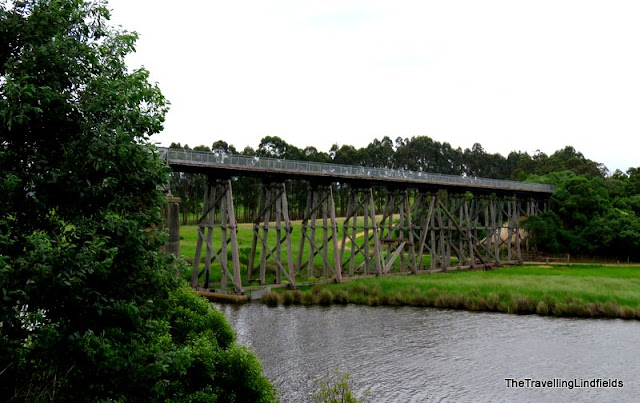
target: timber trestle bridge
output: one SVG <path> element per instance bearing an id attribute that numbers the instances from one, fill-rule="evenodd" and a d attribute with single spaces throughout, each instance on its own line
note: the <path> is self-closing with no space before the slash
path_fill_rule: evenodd
<path id="1" fill-rule="evenodd" d="M 209 290 L 213 284 L 216 291 L 242 294 L 250 282 L 266 285 L 269 277 L 271 284 L 295 286 L 297 277 L 311 278 L 316 274 L 314 260 L 321 256 L 322 278 L 341 283 L 343 276 L 366 275 L 382 275 L 392 272 L 416 273 L 426 270 L 485 267 L 522 263 L 523 234 L 520 227 L 521 219 L 546 210 L 553 187 L 548 185 L 397 170 L 234 155 L 178 149 L 157 148 L 173 171 L 205 174 L 208 178 L 205 186 L 203 210 L 198 223 L 198 236 L 193 265 L 192 284 L 194 288 Z M 248 256 L 243 256 L 247 267 L 241 267 L 232 191 L 233 178 L 243 176 L 261 178 L 257 212 L 254 217 L 251 249 Z M 306 180 L 309 184 L 306 206 L 300 229 L 301 233 L 296 257 L 292 248 L 292 225 L 289 216 L 286 179 Z M 348 193 L 346 217 L 337 218 L 333 192 L 338 188 Z M 374 188 L 386 188 L 383 209 L 376 214 Z M 212 284 L 212 267 L 215 262 L 220 266 L 220 283 Z"/>

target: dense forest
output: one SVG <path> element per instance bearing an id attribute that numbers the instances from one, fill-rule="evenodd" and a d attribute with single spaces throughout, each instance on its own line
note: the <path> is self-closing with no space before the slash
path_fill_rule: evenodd
<path id="1" fill-rule="evenodd" d="M 210 145 L 197 145 L 193 150 L 224 154 L 237 154 L 241 155 L 409 170 L 455 175 L 535 182 L 555 185 L 556 190 L 550 201 L 550 211 L 528 219 L 524 224 L 532 238 L 531 243 L 541 252 L 555 254 L 569 253 L 586 257 L 640 261 L 640 167 L 630 167 L 625 173 L 618 170 L 612 173 L 601 163 L 588 159 L 573 147 L 568 146 L 549 155 L 539 151 L 533 154 L 513 151 L 505 157 L 497 153 L 489 153 L 478 142 L 469 149 L 453 148 L 449 143 L 436 141 L 427 136 L 391 139 L 387 137 L 375 139 L 365 147 L 359 148 L 349 145 L 333 145 L 327 153 L 311 146 L 301 149 L 276 136 L 265 136 L 255 150 L 249 146 L 240 151 L 221 139 Z M 171 173 L 171 192 L 183 199 L 181 207 L 183 223 L 187 223 L 200 213 L 205 179 L 201 174 Z M 234 179 L 234 195 L 239 221 L 251 221 L 257 205 L 258 179 L 242 177 Z M 287 181 L 288 195 L 292 218 L 301 217 L 306 201 L 307 183 L 299 181 Z M 345 209 L 345 195 L 336 188 L 338 215 Z M 375 189 L 381 206 L 385 189 Z M 192 149 L 187 145 L 171 143 L 171 148 Z"/>

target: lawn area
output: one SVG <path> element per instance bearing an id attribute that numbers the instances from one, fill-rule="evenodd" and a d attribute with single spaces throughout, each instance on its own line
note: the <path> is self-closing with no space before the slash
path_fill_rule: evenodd
<path id="1" fill-rule="evenodd" d="M 505 267 L 487 271 L 451 271 L 444 273 L 409 275 L 395 275 L 371 278 L 358 278 L 339 284 L 322 284 L 290 291 L 281 290 L 270 294 L 264 301 L 271 304 L 288 303 L 322 304 L 349 303 L 376 305 L 407 305 L 526 314 L 585 317 L 603 317 L 640 319 L 640 266 L 624 265 L 609 266 L 601 265 L 564 264 L 552 265 Z M 243 284 L 255 284 L 247 280 L 247 266 L 253 234 L 251 224 L 239 224 L 237 233 Z M 193 262 L 197 240 L 197 225 L 181 226 L 181 253 L 187 261 Z M 313 276 L 306 277 L 306 268 L 296 275 L 296 282 L 312 281 L 321 277 L 323 259 L 319 255 L 314 258 L 315 271 Z M 293 222 L 293 230 L 291 234 L 292 254 L 296 266 L 301 235 L 300 222 Z M 210 281 L 215 282 L 220 280 L 219 264 L 213 263 Z M 267 282 L 273 282 L 274 264 L 269 262 L 267 268 Z M 214 245 L 220 245 L 220 229 L 214 231 Z M 269 230 L 270 245 L 275 243 L 275 230 Z M 322 229 L 316 229 L 316 243 L 321 243 Z M 428 267 L 430 256 L 426 256 L 423 265 Z M 332 252 L 330 248 L 328 261 L 332 263 Z M 362 256 L 358 256 L 357 265 L 363 261 Z M 259 265 L 259 255 L 254 265 Z M 184 273 L 190 279 L 191 273 Z M 282 259 L 286 262 L 286 252 Z"/>
<path id="2" fill-rule="evenodd" d="M 243 284 L 245 280 L 253 236 L 253 224 L 249 223 L 238 224 L 237 234 Z M 198 225 L 182 225 L 180 229 L 180 241 L 181 256 L 190 263 L 194 261 L 198 235 Z M 300 241 L 302 234 L 300 221 L 292 221 L 291 241 L 293 262 L 296 267 L 300 246 Z M 311 279 L 321 277 L 323 262 L 321 254 L 317 254 L 314 259 L 314 274 Z M 220 281 L 220 265 L 214 261 L 211 272 L 212 281 Z M 316 225 L 316 245 L 321 246 L 322 240 L 321 219 Z M 220 245 L 221 229 L 214 229 L 212 245 Z M 274 246 L 276 238 L 276 231 L 272 229 L 268 232 L 269 245 Z M 275 264 L 268 259 L 267 268 L 267 277 L 273 275 Z M 303 270 L 295 276 L 298 281 L 306 281 L 306 264 Z M 338 230 L 342 235 L 342 225 L 345 218 L 337 218 Z M 310 246 L 306 243 L 303 264 L 307 261 Z M 364 261 L 364 256 L 357 255 L 355 261 L 356 267 Z M 430 263 L 430 256 L 426 255 L 423 259 L 423 266 L 428 267 Z M 329 247 L 328 254 L 328 261 L 333 263 L 333 250 Z M 350 243 L 346 243 L 345 253 L 347 260 L 350 252 Z M 287 262 L 287 254 L 283 247 L 282 254 L 282 261 Z M 253 267 L 259 266 L 261 257 L 257 256 Z M 362 232 L 357 240 L 358 245 L 363 242 Z M 204 263 L 205 253 L 203 249 L 200 261 Z M 342 245 L 340 237 L 338 244 L 339 249 Z M 362 225 L 362 218 L 359 218 L 359 225 Z M 258 255 L 260 252 L 260 243 L 258 243 Z"/>
<path id="3" fill-rule="evenodd" d="M 181 249 L 181 254 L 187 261 L 192 261 L 195 255 L 198 233 L 198 225 L 180 225 Z M 238 246 L 239 250 L 246 248 L 250 248 L 253 235 L 253 223 L 241 223 L 237 225 Z M 291 235 L 292 245 L 293 256 L 297 256 L 301 235 L 301 221 L 292 221 L 292 231 Z M 220 229 L 215 229 L 213 235 L 213 245 L 219 245 L 221 233 Z M 320 244 L 322 239 L 322 229 L 316 228 L 316 238 L 317 244 Z M 343 224 L 345 219 L 342 217 L 337 219 L 338 230 L 341 234 Z M 270 241 L 274 241 L 276 230 L 269 230 Z M 319 228 L 322 224 L 321 220 L 315 224 Z M 357 224 L 362 225 L 363 218 L 360 218 Z M 276 223 L 270 223 L 272 226 Z M 378 219 L 382 218 L 379 215 Z"/>
<path id="4" fill-rule="evenodd" d="M 276 302 L 320 303 L 350 303 L 374 305 L 407 305 L 526 314 L 586 317 L 612 317 L 632 319 L 640 319 L 640 266 L 557 265 L 553 266 L 522 266 L 501 268 L 488 271 L 453 271 L 445 273 L 380 277 L 374 278 L 358 279 L 340 284 L 322 284 L 303 290 L 291 291 L 269 296 L 264 302 L 273 303 L 269 298 L 276 298 Z"/>

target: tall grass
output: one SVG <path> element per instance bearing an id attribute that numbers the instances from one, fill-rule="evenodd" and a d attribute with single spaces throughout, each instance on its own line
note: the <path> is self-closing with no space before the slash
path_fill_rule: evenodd
<path id="1" fill-rule="evenodd" d="M 394 276 L 360 279 L 340 284 L 327 284 L 317 285 L 311 290 L 302 291 L 302 299 L 310 303 L 327 304 L 327 291 L 331 293 L 333 303 L 351 303 L 373 305 L 404 305 L 512 313 L 579 317 L 640 319 L 640 267 L 613 267 L 567 265 L 558 267 L 526 266 L 496 269 L 491 271 L 477 271 L 455 272 L 409 276 Z M 312 297 L 304 297 L 307 292 Z"/>

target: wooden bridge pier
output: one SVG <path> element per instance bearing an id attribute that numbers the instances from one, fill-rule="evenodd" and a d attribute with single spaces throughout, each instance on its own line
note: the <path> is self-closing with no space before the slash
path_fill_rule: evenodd
<path id="1" fill-rule="evenodd" d="M 209 289 L 212 284 L 211 268 L 214 263 L 220 266 L 220 288 L 222 292 L 243 293 L 231 178 L 245 176 L 261 178 L 258 209 L 253 221 L 253 236 L 248 262 L 246 279 L 265 285 L 269 283 L 295 285 L 295 274 L 305 272 L 308 277 L 317 276 L 314 260 L 320 257 L 323 277 L 341 281 L 343 275 L 368 274 L 382 275 L 394 271 L 417 273 L 424 269 L 425 253 L 431 256 L 429 268 L 445 270 L 452 267 L 494 266 L 522 262 L 521 217 L 529 217 L 548 210 L 548 199 L 554 189 L 550 186 L 377 168 L 367 168 L 310 162 L 192 152 L 180 149 L 165 149 L 167 163 L 176 171 L 208 174 L 202 214 L 198 222 L 198 236 L 192 274 L 192 287 Z M 293 256 L 290 219 L 285 181 L 290 179 L 303 180 L 310 184 L 305 212 L 302 221 L 298 256 Z M 347 191 L 347 209 L 341 232 L 337 223 L 334 196 L 334 183 L 340 183 Z M 384 189 L 384 204 L 376 210 L 374 189 Z M 273 281 L 268 273 L 274 272 Z"/>
<path id="2" fill-rule="evenodd" d="M 417 267 L 421 269 L 424 253 L 431 255 L 430 268 L 446 270 L 454 266 L 452 258 L 457 257 L 457 266 L 473 268 L 480 264 L 484 266 L 500 266 L 503 262 L 501 256 L 501 246 L 506 249 L 506 260 L 510 262 L 515 260 L 521 262 L 520 244 L 521 240 L 520 225 L 520 216 L 524 212 L 519 206 L 518 198 L 512 197 L 501 198 L 494 195 L 488 196 L 474 196 L 467 193 L 456 194 L 441 191 L 434 193 L 419 192 L 414 198 L 414 203 L 411 210 L 416 222 L 412 226 Z"/>
<path id="3" fill-rule="evenodd" d="M 373 188 L 352 186 L 348 191 L 348 207 L 341 235 L 338 229 L 332 184 L 320 182 L 310 184 L 305 212 L 302 220 L 300 245 L 295 267 L 291 241 L 292 226 L 289 217 L 286 187 L 284 182 L 265 181 L 261 186 L 258 209 L 253 221 L 253 236 L 246 277 L 252 279 L 259 259 L 258 280 L 260 284 L 267 284 L 267 267 L 270 262 L 275 266 L 275 284 L 282 284 L 285 278 L 290 286 L 295 286 L 295 275 L 306 269 L 307 277 L 316 276 L 314 260 L 319 254 L 322 258 L 322 276 L 341 283 L 343 274 L 386 274 L 393 270 L 417 272 L 423 268 L 424 253 L 431 255 L 430 269 L 446 270 L 452 267 L 500 266 L 504 263 L 522 262 L 521 246 L 520 217 L 535 215 L 547 207 L 533 198 L 521 200 L 515 196 L 473 195 L 466 193 L 430 192 L 391 188 L 386 192 L 381 221 L 377 221 Z M 203 212 L 198 222 L 198 236 L 192 276 L 192 286 L 207 289 L 211 286 L 211 265 L 217 261 L 221 267 L 220 289 L 225 292 L 243 293 L 237 238 L 237 226 L 234 211 L 231 180 L 209 177 L 205 189 Z M 220 230 L 220 244 L 213 243 L 215 229 Z M 203 270 L 201 264 L 203 251 L 205 256 Z M 364 259 L 357 265 L 358 255 Z"/>
<path id="4" fill-rule="evenodd" d="M 332 185 L 328 184 L 311 183 L 309 187 L 305 211 L 301 225 L 301 236 L 296 270 L 299 274 L 306 264 L 308 277 L 314 276 L 314 259 L 319 253 L 322 257 L 322 276 L 326 278 L 332 273 L 336 282 L 342 282 L 342 276 L 338 243 L 339 234 L 337 228 L 335 206 Z M 322 242 L 319 246 L 316 241 L 317 220 L 322 219 Z M 333 254 L 333 262 L 329 262 L 329 249 Z M 305 247 L 308 243 L 309 250 L 305 256 Z"/>
<path id="5" fill-rule="evenodd" d="M 233 292 L 242 293 L 242 286 L 237 238 L 237 225 L 234 212 L 231 179 L 215 179 L 209 175 L 205 189 L 203 211 L 198 221 L 198 236 L 194 261 L 194 267 L 192 275 L 192 287 L 198 288 L 200 276 L 204 275 L 203 284 L 203 289 L 209 289 L 211 280 L 211 264 L 216 261 L 221 265 L 221 280 L 220 287 L 222 291 L 227 291 L 229 278 L 232 282 Z M 215 228 L 220 229 L 220 248 L 216 249 L 213 244 L 213 234 Z M 204 245 L 205 249 L 204 269 L 200 272 L 200 262 Z M 231 263 L 229 259 L 229 248 L 231 253 Z"/>
<path id="6" fill-rule="evenodd" d="M 248 279 L 252 278 L 257 253 L 260 249 L 259 284 L 266 284 L 266 269 L 268 261 L 272 261 L 275 265 L 275 284 L 282 284 L 283 274 L 288 281 L 290 286 L 295 286 L 295 276 L 293 265 L 291 234 L 292 228 L 289 216 L 286 188 L 284 181 L 266 181 L 261 184 L 258 208 L 253 224 L 253 237 L 248 266 Z M 275 245 L 271 245 L 269 234 L 270 229 L 275 231 Z M 282 259 L 283 248 L 286 250 L 287 255 L 286 266 Z M 271 225 L 270 221 L 275 221 L 275 225 Z"/>
<path id="7" fill-rule="evenodd" d="M 348 273 L 350 277 L 356 273 L 369 274 L 371 269 L 373 269 L 373 274 L 381 275 L 383 270 L 382 263 L 382 253 L 379 238 L 379 229 L 376 221 L 375 206 L 372 187 L 353 187 L 349 188 L 347 213 L 343 225 L 343 235 L 341 247 L 341 255 L 342 269 L 348 264 Z M 356 268 L 356 258 L 358 255 L 363 256 L 365 260 Z M 347 243 L 349 243 L 350 252 L 347 260 L 346 252 Z M 358 222 L 359 217 L 362 217 L 362 223 Z M 373 241 L 373 247 L 370 246 Z"/>
<path id="8" fill-rule="evenodd" d="M 435 247 L 428 240 L 434 239 L 435 235 L 433 232 L 433 224 L 436 198 L 428 192 L 418 191 L 415 196 L 412 208 L 412 213 L 415 218 L 412 230 L 414 238 L 418 241 L 414 244 L 414 252 L 417 258 L 416 263 L 418 270 L 423 269 L 423 258 L 425 251 L 432 255 L 432 250 L 435 251 Z M 431 269 L 435 268 L 435 260 L 432 256 L 431 261 Z"/>
<path id="9" fill-rule="evenodd" d="M 385 205 L 380 225 L 380 241 L 386 248 L 386 256 L 382 255 L 382 274 L 388 273 L 394 266 L 394 262 L 399 260 L 398 268 L 401 272 L 407 269 L 416 274 L 419 267 L 416 262 L 415 243 L 415 239 L 412 221 L 412 209 L 410 201 L 410 194 L 408 189 L 388 189 L 385 199 Z M 394 216 L 397 214 L 398 219 L 394 222 Z M 405 262 L 405 249 L 408 253 Z"/>

